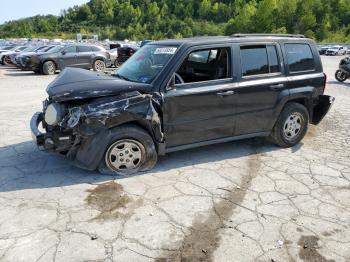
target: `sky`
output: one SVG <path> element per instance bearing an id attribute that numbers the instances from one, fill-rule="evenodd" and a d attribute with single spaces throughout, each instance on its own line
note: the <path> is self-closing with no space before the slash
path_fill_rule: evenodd
<path id="1" fill-rule="evenodd" d="M 88 2 L 88 0 L 0 0 L 0 7 L 1 11 L 0 18 L 0 24 L 2 24 L 6 21 L 14 20 L 27 17 L 38 15 L 45 15 L 49 14 L 58 15 L 60 14 L 61 10 L 66 9 L 75 5 L 79 5 Z"/>

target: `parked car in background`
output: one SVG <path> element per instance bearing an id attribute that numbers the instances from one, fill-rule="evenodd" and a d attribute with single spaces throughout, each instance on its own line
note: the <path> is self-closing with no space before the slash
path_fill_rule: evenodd
<path id="1" fill-rule="evenodd" d="M 25 49 L 19 52 L 13 53 L 9 55 L 10 60 L 12 65 L 17 65 L 17 63 L 16 58 L 21 55 L 25 53 L 32 52 L 39 47 L 33 46 L 27 46 Z"/>
<path id="2" fill-rule="evenodd" d="M 346 51 L 345 47 L 341 46 L 334 46 L 326 50 L 325 55 L 332 56 L 341 55 L 345 55 L 347 53 L 347 49 Z"/>
<path id="3" fill-rule="evenodd" d="M 37 53 L 30 56 L 26 56 L 21 63 L 22 67 L 28 70 L 32 70 L 37 73 L 41 72 L 46 75 L 50 75 L 55 74 L 56 71 L 64 69 L 66 67 L 74 67 L 79 68 L 92 69 L 96 71 L 104 72 L 105 68 L 111 64 L 110 57 L 109 53 L 102 47 L 94 45 L 74 44 L 73 45 L 57 46 L 53 48 L 46 52 Z"/>
<path id="4" fill-rule="evenodd" d="M 22 52 L 15 56 L 15 65 L 23 70 L 26 70 L 25 65 L 26 62 L 31 55 L 34 55 L 40 53 L 46 52 L 49 50 L 54 48 L 56 46 L 52 45 L 49 45 L 51 46 L 36 46 L 30 47 L 26 49 Z M 13 61 L 12 58 L 11 61 Z"/>
<path id="5" fill-rule="evenodd" d="M 120 47 L 119 46 L 117 50 L 118 54 L 117 60 L 115 62 L 115 66 L 118 67 L 120 66 L 126 61 L 134 54 L 136 53 L 139 48 L 137 46 L 131 45 L 124 45 Z"/>
<path id="6" fill-rule="evenodd" d="M 152 42 L 154 40 L 150 40 L 144 39 L 146 40 L 142 40 L 140 44 L 140 47 L 142 47 L 147 44 Z"/>
<path id="7" fill-rule="evenodd" d="M 300 142 L 307 132 L 309 124 L 319 124 L 332 105 L 334 98 L 324 94 L 326 83 L 326 79 L 319 54 L 313 41 L 298 35 L 234 35 L 230 37 L 207 37 L 188 39 L 163 40 L 147 44 L 136 53 L 111 76 L 70 68 L 63 71 L 47 88 L 48 97 L 43 103 L 43 110 L 34 114 L 30 124 L 33 138 L 40 150 L 63 153 L 79 166 L 89 170 L 99 169 L 102 173 L 126 175 L 151 169 L 157 163 L 157 156 L 176 151 L 213 144 L 255 137 L 267 137 L 276 144 L 284 148 L 294 146 Z M 38 125 L 43 127 L 44 132 L 39 130 Z"/>
<path id="8" fill-rule="evenodd" d="M 8 65 L 12 63 L 11 60 L 10 56 L 14 54 L 19 53 L 27 48 L 26 46 L 18 46 L 14 48 L 11 51 L 3 52 L 0 54 L 0 62 L 4 65 Z"/>
<path id="9" fill-rule="evenodd" d="M 14 48 L 16 47 L 12 45 L 9 46 L 9 45 L 5 46 L 0 46 L 0 54 L 4 52 L 6 52 L 10 51 Z"/>
<path id="10" fill-rule="evenodd" d="M 118 48 L 114 48 L 109 50 L 108 51 L 109 55 L 110 54 L 111 65 L 114 65 L 116 68 L 118 65 Z"/>
<path id="11" fill-rule="evenodd" d="M 0 47 L 0 62 L 2 65 L 4 61 L 3 60 L 4 54 L 12 51 L 17 50 L 15 49 L 19 47 L 13 45 L 12 46 L 8 46 Z"/>
<path id="12" fill-rule="evenodd" d="M 319 46 L 318 49 L 320 55 L 325 55 L 327 50 L 332 47 L 328 46 Z"/>

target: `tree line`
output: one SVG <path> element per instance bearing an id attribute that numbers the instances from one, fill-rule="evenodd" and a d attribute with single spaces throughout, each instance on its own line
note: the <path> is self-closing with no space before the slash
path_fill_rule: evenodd
<path id="1" fill-rule="evenodd" d="M 331 42 L 350 42 L 350 0 L 227 0 L 223 1 L 207 0 L 91 0 L 86 4 L 75 6 L 63 11 L 60 16 L 38 16 L 7 22 L 0 26 L 0 38 L 21 37 L 49 37 L 74 38 L 76 33 L 91 34 L 98 34 L 100 38 L 141 40 L 148 39 L 179 38 L 206 35 L 229 35 L 235 33 L 288 33 L 303 34 L 318 41 Z"/>

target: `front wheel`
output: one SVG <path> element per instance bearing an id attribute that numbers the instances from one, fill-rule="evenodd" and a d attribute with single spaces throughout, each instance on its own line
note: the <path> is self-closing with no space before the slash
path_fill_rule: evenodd
<path id="1" fill-rule="evenodd" d="M 306 133 L 308 128 L 309 118 L 309 114 L 306 108 L 302 104 L 291 102 L 293 103 L 288 103 L 282 111 L 271 133 L 270 138 L 274 143 L 282 147 L 291 147 L 297 144 L 302 140 Z"/>
<path id="2" fill-rule="evenodd" d="M 106 67 L 106 65 L 104 61 L 99 59 L 98 59 L 94 61 L 93 66 L 93 70 L 99 72 L 104 72 Z"/>
<path id="3" fill-rule="evenodd" d="M 340 82 L 344 82 L 347 78 L 347 77 L 346 73 L 341 70 L 338 69 L 335 73 L 335 77 L 337 81 L 338 80 Z"/>
<path id="4" fill-rule="evenodd" d="M 145 171 L 153 168 L 157 161 L 157 154 L 153 140 L 147 132 L 141 128 L 135 125 L 125 125 L 113 129 L 110 143 L 107 147 L 98 169 L 102 174 L 115 175 L 120 175 L 124 176 L 131 175 L 140 171 Z"/>
<path id="5" fill-rule="evenodd" d="M 54 75 L 56 71 L 56 66 L 54 62 L 52 61 L 47 61 L 43 64 L 42 71 L 45 75 Z"/>

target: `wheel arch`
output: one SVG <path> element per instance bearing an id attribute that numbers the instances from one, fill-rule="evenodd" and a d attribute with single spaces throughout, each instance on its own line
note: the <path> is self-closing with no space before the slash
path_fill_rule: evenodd
<path id="1" fill-rule="evenodd" d="M 125 99 L 121 99 L 116 105 L 116 99 L 108 103 L 104 100 L 95 105 L 90 105 L 89 110 L 86 114 L 89 124 L 84 124 L 80 127 L 81 137 L 83 138 L 79 147 L 75 159 L 79 166 L 91 170 L 95 170 L 113 134 L 117 128 L 127 125 L 133 125 L 138 127 L 145 131 L 151 137 L 156 148 L 163 138 L 161 117 L 157 111 L 152 98 L 150 95 L 142 95 L 138 93 L 134 96 Z M 109 116 L 106 117 L 106 108 Z"/>
<path id="2" fill-rule="evenodd" d="M 91 171 L 96 170 L 107 149 L 108 145 L 112 138 L 115 133 L 120 127 L 127 126 L 140 128 L 148 134 L 149 134 L 153 141 L 156 149 L 156 142 L 147 127 L 145 127 L 143 123 L 139 121 L 129 121 L 112 127 L 107 129 L 102 129 L 97 133 L 93 135 L 86 137 L 81 143 L 76 153 L 74 160 L 75 165 L 81 168 L 86 169 Z"/>
<path id="3" fill-rule="evenodd" d="M 314 97 L 317 93 L 317 89 L 315 87 L 309 86 L 305 86 L 307 87 L 300 87 L 296 88 L 288 89 L 288 94 L 281 92 L 276 108 L 272 123 L 271 124 L 271 129 L 273 128 L 280 114 L 287 104 L 293 102 L 298 103 L 304 106 L 307 110 L 309 114 L 310 119 L 312 119 L 313 109 L 313 103 Z"/>

